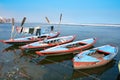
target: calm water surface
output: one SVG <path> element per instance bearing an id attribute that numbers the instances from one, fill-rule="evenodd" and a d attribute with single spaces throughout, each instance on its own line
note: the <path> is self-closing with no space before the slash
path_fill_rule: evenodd
<path id="1" fill-rule="evenodd" d="M 30 52 L 26 53 L 22 52 L 18 47 L 19 46 L 14 46 L 7 44 L 0 43 L 0 80 L 6 79 L 11 80 L 115 80 L 118 74 L 118 69 L 117 67 L 118 61 L 120 57 L 120 50 L 114 60 L 110 62 L 110 63 L 104 66 L 96 68 L 84 70 L 74 70 L 72 67 L 72 61 L 71 61 L 74 56 L 75 55 L 69 54 L 65 55 L 57 56 L 46 57 L 41 60 L 37 63 L 34 62 L 32 58 L 36 58 L 36 54 L 34 52 Z M 61 27 L 55 26 L 55 31 L 60 30 L 60 36 L 73 35 L 77 35 L 76 39 L 74 40 L 80 40 L 88 38 L 95 37 L 97 38 L 97 43 L 93 46 L 96 47 L 101 46 L 107 44 L 112 44 L 118 46 L 119 50 L 120 48 L 120 37 L 119 35 L 120 31 L 120 27 L 106 27 L 102 26 L 100 27 L 86 26 L 82 26 L 64 25 L 59 26 Z M 10 38 L 11 28 L 11 24 L 0 24 L 0 40 L 5 40 Z M 36 26 L 40 24 L 25 24 L 25 26 Z M 44 28 L 48 27 L 50 25 L 41 25 L 43 29 Z M 17 26 L 21 24 L 16 24 Z M 19 37 L 19 35 L 16 36 Z"/>

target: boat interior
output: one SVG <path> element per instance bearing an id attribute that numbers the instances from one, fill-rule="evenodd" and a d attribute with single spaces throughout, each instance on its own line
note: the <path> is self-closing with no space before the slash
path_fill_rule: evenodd
<path id="1" fill-rule="evenodd" d="M 49 36 L 44 35 L 42 36 L 38 36 L 37 38 L 45 38 Z"/>
<path id="2" fill-rule="evenodd" d="M 90 50 L 92 51 L 87 55 L 97 58 L 101 58 L 105 56 L 109 55 L 109 54 L 103 51 L 97 50 L 92 50 L 94 51 Z"/>
<path id="3" fill-rule="evenodd" d="M 75 43 L 73 44 L 67 45 L 66 48 L 70 48 L 79 47 L 87 44 L 83 43 Z"/>
<path id="4" fill-rule="evenodd" d="M 58 39 L 54 40 L 45 41 L 43 42 L 49 44 L 52 43 L 57 43 L 61 42 L 60 39 Z"/>
<path id="5" fill-rule="evenodd" d="M 41 38 L 46 38 L 50 36 L 44 36 L 46 35 L 42 36 L 41 36 L 28 38 L 26 39 L 31 40 Z"/>

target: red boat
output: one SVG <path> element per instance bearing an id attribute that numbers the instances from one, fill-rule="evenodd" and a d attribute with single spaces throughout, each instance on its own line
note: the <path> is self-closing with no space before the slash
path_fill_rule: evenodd
<path id="1" fill-rule="evenodd" d="M 57 37 L 60 33 L 58 32 L 52 32 L 44 34 L 42 34 L 38 36 L 32 36 L 20 38 L 15 38 L 16 33 L 15 32 L 14 18 L 12 18 L 12 24 L 11 37 L 9 40 L 0 40 L 0 42 L 8 44 L 19 45 L 21 45 L 34 42 L 38 41 L 43 40 L 46 38 L 48 39 Z M 23 25 L 26 19 L 26 17 L 24 17 L 22 21 L 21 26 L 18 28 L 20 28 L 18 32 L 21 34 L 23 31 L 24 33 L 23 29 L 24 31 Z M 38 30 L 38 32 L 39 32 L 39 31 Z"/>
<path id="2" fill-rule="evenodd" d="M 47 34 L 42 34 L 39 36 L 32 36 L 20 38 L 12 39 L 6 40 L 2 40 L 0 41 L 7 44 L 20 45 L 21 45 L 34 42 L 44 40 L 46 37 L 48 39 L 57 37 L 60 33 L 58 32 L 51 32 Z"/>
<path id="3" fill-rule="evenodd" d="M 95 45 L 96 39 L 94 38 L 90 38 L 88 39 L 82 40 L 68 43 L 64 44 L 49 48 L 44 50 L 38 51 L 36 51 L 36 54 L 41 55 L 49 55 L 47 56 L 54 55 L 60 55 L 64 54 L 73 53 L 79 52 L 85 49 L 87 49 L 93 46 L 94 43 Z"/>
<path id="4" fill-rule="evenodd" d="M 62 37 L 59 37 L 45 40 L 36 42 L 19 47 L 23 50 L 36 50 L 45 48 L 52 47 L 58 45 L 64 44 L 72 41 L 75 39 L 75 36 L 66 36 Z"/>

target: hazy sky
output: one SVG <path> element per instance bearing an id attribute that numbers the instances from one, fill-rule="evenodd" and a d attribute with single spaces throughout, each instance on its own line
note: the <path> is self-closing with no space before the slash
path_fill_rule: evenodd
<path id="1" fill-rule="evenodd" d="M 62 21 L 62 23 L 75 23 L 79 24 L 92 23 L 107 23 L 116 24 L 120 24 L 120 0 L 0 0 L 0 16 L 11 18 L 13 17 L 16 18 L 17 21 L 21 21 L 21 20 L 25 15 L 27 18 L 27 22 L 42 22 L 46 23 L 45 17 L 47 16 L 49 19 L 51 23 L 59 23 L 59 16 L 61 12 L 63 16 Z"/>

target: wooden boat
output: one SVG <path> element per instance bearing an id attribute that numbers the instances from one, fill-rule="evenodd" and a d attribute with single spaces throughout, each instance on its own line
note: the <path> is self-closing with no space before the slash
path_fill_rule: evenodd
<path id="1" fill-rule="evenodd" d="M 108 63 L 117 55 L 118 49 L 119 48 L 109 45 L 105 45 L 100 47 L 99 47 L 84 51 L 76 55 L 73 59 L 73 65 L 74 69 L 84 69 L 97 67 L 102 66 Z"/>
<path id="2" fill-rule="evenodd" d="M 94 38 L 90 38 L 88 39 L 82 40 L 68 43 L 60 45 L 50 48 L 40 51 L 36 51 L 36 54 L 41 55 L 49 55 L 47 56 L 54 55 L 59 55 L 66 54 L 74 52 L 78 52 L 77 51 L 79 52 L 85 49 L 92 47 L 93 45 L 96 41 L 96 39 Z"/>
<path id="3" fill-rule="evenodd" d="M 7 44 L 20 45 L 21 45 L 34 42 L 38 41 L 43 40 L 46 38 L 48 39 L 57 37 L 60 33 L 58 32 L 49 32 L 51 33 L 42 34 L 39 36 L 32 36 L 20 38 L 12 39 L 6 40 L 2 40 L 0 41 Z"/>
<path id="4" fill-rule="evenodd" d="M 50 47 L 63 44 L 73 41 L 75 39 L 75 35 L 70 35 L 72 36 L 67 36 L 54 38 L 41 41 L 36 42 L 19 47 L 23 50 L 36 50 Z"/>

